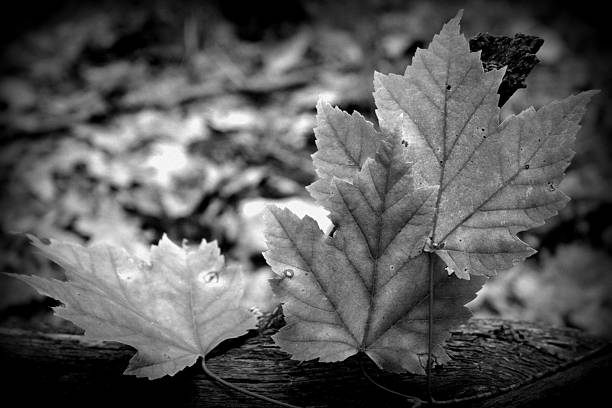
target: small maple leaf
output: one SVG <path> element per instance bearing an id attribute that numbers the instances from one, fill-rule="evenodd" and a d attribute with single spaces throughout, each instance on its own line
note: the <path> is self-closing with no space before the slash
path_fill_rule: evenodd
<path id="1" fill-rule="evenodd" d="M 536 111 L 530 108 L 499 123 L 498 90 L 506 68 L 484 72 L 479 52 L 470 52 L 469 44 L 459 30 L 460 12 L 434 38 L 428 49 L 418 49 L 404 75 L 375 73 L 375 101 L 382 131 L 401 132 L 412 149 L 416 175 L 420 183 L 438 186 L 430 248 L 445 261 L 450 271 L 469 279 L 469 274 L 493 276 L 536 252 L 516 236 L 518 232 L 541 225 L 566 204 L 569 198 L 557 188 L 573 155 L 572 145 L 587 104 L 596 91 L 587 91 L 550 104 Z"/>
<path id="2" fill-rule="evenodd" d="M 268 215 L 266 235 L 269 249 L 264 255 L 275 272 L 284 277 L 272 281 L 274 290 L 284 304 L 287 323 L 273 339 L 297 360 L 318 358 L 323 362 L 340 361 L 362 350 L 382 368 L 396 372 L 407 370 L 424 373 L 421 356 L 427 353 L 429 289 L 429 261 L 434 259 L 434 285 L 437 295 L 434 303 L 435 321 L 433 353 L 439 363 L 449 360 L 440 344 L 449 336 L 449 329 L 467 319 L 471 314 L 463 305 L 473 299 L 483 283 L 483 279 L 460 280 L 445 273 L 442 263 L 422 251 L 433 221 L 433 204 L 437 190 L 436 186 L 414 189 L 410 165 L 406 162 L 404 146 L 399 138 L 393 137 L 381 144 L 375 158 L 368 159 L 352 183 L 335 178 L 331 181 L 328 201 L 333 223 L 339 228 L 331 238 L 325 235 L 310 217 L 299 218 L 289 211 L 271 207 Z"/>
<path id="3" fill-rule="evenodd" d="M 65 268 L 67 282 L 33 276 L 12 275 L 37 289 L 40 293 L 60 300 L 64 305 L 54 309 L 57 315 L 73 322 L 84 329 L 87 337 L 95 339 L 120 342 L 136 348 L 138 352 L 131 360 L 125 374 L 154 379 L 173 374 L 196 362 L 199 356 L 203 357 L 223 340 L 239 336 L 256 327 L 256 318 L 241 302 L 244 290 L 244 274 L 236 267 L 227 267 L 216 243 L 203 241 L 198 248 L 178 247 L 164 235 L 157 246 L 151 247 L 149 264 L 129 255 L 125 250 L 102 244 L 87 247 L 53 240 L 48 244 L 34 237 L 29 238 L 49 258 Z"/>

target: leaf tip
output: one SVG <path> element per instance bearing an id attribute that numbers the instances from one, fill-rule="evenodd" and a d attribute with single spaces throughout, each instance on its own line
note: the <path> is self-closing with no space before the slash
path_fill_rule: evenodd
<path id="1" fill-rule="evenodd" d="M 583 100 L 585 105 L 589 103 L 594 96 L 598 95 L 601 91 L 598 89 L 594 89 L 590 90 L 584 91 L 576 95 L 576 98 L 582 99 Z"/>
<path id="2" fill-rule="evenodd" d="M 464 9 L 459 9 L 456 15 L 452 20 L 456 20 L 458 24 L 458 22 L 462 19 L 464 13 Z"/>
<path id="3" fill-rule="evenodd" d="M 449 28 L 453 28 L 458 30 L 460 25 L 460 21 L 462 20 L 464 12 L 464 9 L 459 9 L 456 15 L 450 20 L 445 24 L 445 29 L 448 25 Z"/>
<path id="4" fill-rule="evenodd" d="M 157 244 L 153 244 L 151 247 L 152 249 L 156 247 L 162 249 L 160 248 L 164 248 L 179 249 L 178 245 L 177 245 L 170 239 L 166 233 L 163 233 L 161 238 L 158 242 Z"/>
<path id="5" fill-rule="evenodd" d="M 318 99 L 317 100 L 316 107 L 317 113 L 321 112 L 325 106 L 326 105 L 328 105 L 327 101 L 324 100 L 323 96 L 319 95 Z"/>
<path id="6" fill-rule="evenodd" d="M 318 99 L 316 104 L 317 116 L 324 113 L 326 111 L 332 110 L 334 108 L 333 107 L 330 103 L 325 97 L 324 95 L 319 95 Z"/>

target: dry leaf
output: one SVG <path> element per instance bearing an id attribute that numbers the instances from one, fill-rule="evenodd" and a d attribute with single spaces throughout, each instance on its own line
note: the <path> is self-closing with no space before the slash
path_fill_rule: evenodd
<path id="1" fill-rule="evenodd" d="M 64 268 L 68 281 L 64 282 L 35 276 L 12 275 L 34 287 L 41 293 L 61 301 L 64 305 L 55 309 L 57 315 L 71 321 L 84 329 L 86 337 L 108 341 L 117 341 L 135 347 L 138 351 L 124 373 L 154 379 L 167 375 L 173 375 L 205 355 L 223 340 L 242 335 L 256 326 L 256 318 L 241 302 L 244 290 L 243 273 L 237 267 L 227 267 L 216 243 L 203 242 L 198 248 L 178 247 L 165 236 L 150 250 L 150 264 L 129 255 L 125 250 L 101 244 L 88 247 L 51 240 L 48 244 L 34 237 L 32 241 L 44 254 Z"/>
<path id="2" fill-rule="evenodd" d="M 404 76 L 375 74 L 375 100 L 382 130 L 401 134 L 414 151 L 415 171 L 420 183 L 439 186 L 432 232 L 432 248 L 459 277 L 468 278 L 468 274 L 492 276 L 536 252 L 515 236 L 518 232 L 541 225 L 567 203 L 568 197 L 557 188 L 573 155 L 572 145 L 587 104 L 595 91 L 588 91 L 550 104 L 538 110 L 530 108 L 499 123 L 498 90 L 506 69 L 484 72 L 479 52 L 470 53 L 468 42 L 459 31 L 460 14 L 446 24 L 427 49 L 418 49 Z"/>
<path id="3" fill-rule="evenodd" d="M 433 220 L 433 202 L 438 188 L 430 187 L 414 189 L 410 165 L 406 162 L 404 146 L 398 138 L 393 137 L 381 145 L 375 159 L 368 159 L 352 184 L 337 178 L 332 180 L 328 202 L 332 220 L 338 229 L 330 238 L 319 229 L 316 222 L 308 216 L 300 219 L 288 210 L 270 207 L 266 233 L 269 250 L 263 255 L 280 278 L 273 281 L 273 289 L 283 303 L 287 323 L 273 339 L 296 360 L 318 359 L 325 362 L 339 361 L 359 352 L 365 352 L 382 368 L 395 372 L 406 371 L 424 373 L 422 358 L 427 352 L 429 289 L 429 262 L 434 259 L 434 286 L 436 295 L 434 305 L 435 325 L 433 335 L 434 348 L 432 352 L 439 364 L 449 360 L 441 344 L 449 335 L 448 329 L 468 319 L 470 312 L 462 306 L 473 299 L 483 283 L 483 279 L 462 280 L 447 275 L 441 262 L 423 251 Z"/>

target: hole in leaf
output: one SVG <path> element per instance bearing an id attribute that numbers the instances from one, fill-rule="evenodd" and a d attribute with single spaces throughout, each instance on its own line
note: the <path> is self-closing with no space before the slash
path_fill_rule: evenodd
<path id="1" fill-rule="evenodd" d="M 203 277 L 203 281 L 206 283 L 216 283 L 219 281 L 219 277 L 218 272 L 214 271 L 213 272 L 209 272 L 204 275 Z"/>
<path id="2" fill-rule="evenodd" d="M 294 275 L 294 271 L 290 269 L 285 269 L 283 272 L 284 277 L 291 279 Z"/>

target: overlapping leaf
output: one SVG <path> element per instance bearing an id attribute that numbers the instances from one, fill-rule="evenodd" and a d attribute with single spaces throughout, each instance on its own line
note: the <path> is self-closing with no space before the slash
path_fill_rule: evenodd
<path id="1" fill-rule="evenodd" d="M 401 132 L 414 153 L 415 170 L 420 183 L 439 186 L 432 231 L 432 248 L 446 263 L 449 269 L 464 278 L 472 275 L 493 275 L 496 271 L 505 270 L 536 251 L 516 237 L 517 232 L 540 225 L 565 205 L 568 199 L 557 187 L 574 153 L 571 147 L 587 104 L 594 92 L 585 92 L 548 105 L 536 111 L 531 108 L 500 123 L 497 91 L 505 70 L 483 71 L 479 53 L 470 53 L 468 42 L 459 32 L 459 15 L 445 25 L 426 50 L 418 49 L 404 76 L 375 74 L 375 97 L 378 115 L 382 129 L 389 132 Z"/>
<path id="2" fill-rule="evenodd" d="M 445 273 L 442 264 L 422 251 L 432 225 L 436 187 L 414 188 L 410 165 L 405 158 L 405 148 L 398 137 L 391 137 L 381 144 L 375 158 L 367 159 L 352 184 L 334 177 L 330 184 L 330 194 L 327 200 L 337 232 L 329 238 L 319 230 L 315 221 L 308 217 L 300 219 L 287 210 L 271 208 L 267 223 L 268 250 L 264 255 L 275 272 L 284 277 L 273 281 L 273 288 L 283 303 L 287 324 L 275 337 L 275 341 L 295 358 L 301 360 L 318 358 L 322 361 L 339 361 L 361 351 L 366 353 L 382 368 L 392 371 L 423 372 L 421 356 L 427 353 L 429 285 L 429 261 L 434 259 L 435 307 L 434 354 L 440 363 L 448 359 L 440 344 L 448 335 L 449 328 L 467 319 L 469 312 L 463 305 L 472 299 L 483 283 L 481 279 L 462 281 Z"/>
<path id="3" fill-rule="evenodd" d="M 592 92 L 586 92 L 549 105 L 537 111 L 531 108 L 500 123 L 497 91 L 505 70 L 484 71 L 478 53 L 470 53 L 468 43 L 459 31 L 459 15 L 444 26 L 427 50 L 419 50 L 403 76 L 375 74 L 375 97 L 381 132 L 359 115 L 349 115 L 322 103 L 318 104 L 317 153 L 312 157 L 319 179 L 308 188 L 312 196 L 329 210 L 337 230 L 332 237 L 325 236 L 307 216 L 301 220 L 289 212 L 271 208 L 268 222 L 266 259 L 279 276 L 272 285 L 283 303 L 288 325 L 275 336 L 275 341 L 296 359 L 342 360 L 360 351 L 368 354 L 380 367 L 393 371 L 423 372 L 420 356 L 428 352 L 429 287 L 429 267 L 433 265 L 433 353 L 439 362 L 447 359 L 440 345 L 450 328 L 470 316 L 464 306 L 485 281 L 477 275 L 491 275 L 530 255 L 534 251 L 516 237 L 517 232 L 539 225 L 557 212 L 568 198 L 556 189 L 573 154 L 571 145 Z"/>
<path id="4" fill-rule="evenodd" d="M 312 156 L 315 169 L 319 178 L 307 188 L 313 198 L 323 205 L 331 193 L 331 182 L 333 177 L 345 180 L 351 181 L 356 173 L 361 169 L 366 159 L 374 156 L 378 145 L 383 137 L 381 133 L 375 130 L 373 124 L 367 121 L 357 111 L 351 115 L 320 100 L 317 106 L 317 126 L 314 130 L 316 138 L 317 152 Z"/>
<path id="5" fill-rule="evenodd" d="M 149 264 L 131 256 L 124 250 L 101 244 L 88 247 L 55 241 L 48 244 L 32 237 L 34 244 L 48 257 L 64 268 L 68 281 L 64 282 L 35 276 L 13 275 L 34 287 L 43 294 L 60 300 L 64 305 L 56 309 L 56 314 L 84 328 L 86 336 L 96 339 L 122 342 L 134 347 L 139 351 L 131 360 L 125 373 L 152 379 L 174 374 L 195 362 L 199 356 L 204 356 L 223 340 L 241 335 L 256 325 L 256 319 L 241 302 L 244 289 L 242 272 L 237 268 L 225 266 L 217 244 L 203 242 L 198 248 L 178 247 L 164 235 L 158 245 L 151 248 Z"/>

